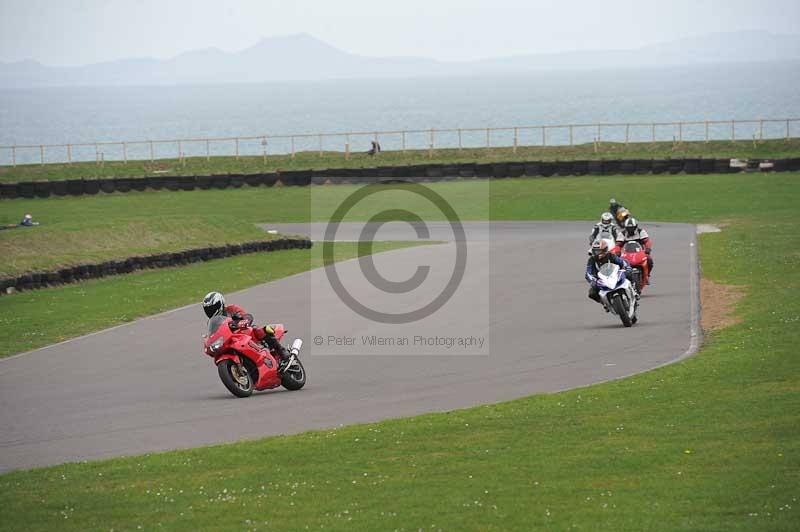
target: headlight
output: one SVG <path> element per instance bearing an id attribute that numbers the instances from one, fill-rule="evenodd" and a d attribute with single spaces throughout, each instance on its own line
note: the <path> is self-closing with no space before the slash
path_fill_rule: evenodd
<path id="1" fill-rule="evenodd" d="M 212 343 L 209 347 L 209 351 L 213 353 L 214 353 L 221 348 L 224 342 L 224 341 L 223 337 L 220 337 Z"/>

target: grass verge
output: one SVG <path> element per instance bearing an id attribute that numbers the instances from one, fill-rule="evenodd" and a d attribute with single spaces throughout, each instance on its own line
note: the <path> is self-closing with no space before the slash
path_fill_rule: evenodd
<path id="1" fill-rule="evenodd" d="M 722 233 L 700 235 L 702 274 L 713 282 L 751 287 L 736 311 L 741 324 L 709 334 L 699 356 L 627 379 L 581 389 L 463 410 L 243 443 L 12 473 L 0 476 L 0 520 L 7 529 L 44 530 L 128 529 L 227 530 L 279 528 L 325 530 L 706 530 L 797 530 L 800 493 L 800 359 L 795 355 L 800 336 L 797 204 L 800 194 L 796 185 L 760 177 L 756 182 L 720 181 L 717 194 L 700 197 L 707 182 L 640 190 L 629 177 L 615 183 L 629 186 L 623 199 L 656 219 L 678 221 L 732 222 Z M 508 199 L 517 211 L 493 211 L 493 216 L 558 211 L 563 219 L 592 213 L 611 187 L 607 179 L 597 191 L 571 179 L 543 181 L 564 190 L 560 204 L 529 207 Z M 252 455 L 276 458 L 252 462 Z M 291 448 L 292 461 L 280 459 Z M 592 211 L 578 209 L 592 202 Z"/>
<path id="2" fill-rule="evenodd" d="M 255 173 L 279 170 L 296 170 L 330 168 L 350 168 L 418 164 L 476 162 L 500 162 L 517 160 L 633 159 L 703 157 L 708 158 L 757 158 L 761 159 L 795 157 L 800 154 L 800 138 L 754 141 L 749 140 L 698 142 L 650 142 L 628 143 L 600 142 L 596 151 L 593 145 L 519 147 L 515 152 L 510 148 L 437 149 L 430 153 L 426 150 L 387 151 L 374 158 L 362 152 L 351 154 L 348 161 L 342 152 L 299 152 L 293 159 L 289 155 L 259 156 L 228 156 L 187 158 L 183 161 L 175 159 L 162 159 L 154 161 L 105 162 L 103 166 L 90 162 L 68 164 L 50 163 L 44 165 L 32 164 L 0 167 L 0 182 L 14 182 L 46 179 L 53 180 L 83 178 L 128 177 L 151 175 L 200 175 L 230 173 Z"/>
<path id="3" fill-rule="evenodd" d="M 143 271 L 54 288 L 24 292 L 11 296 L 4 296 L 0 301 L 0 358 L 127 322 L 201 300 L 210 287 L 229 292 L 268 282 L 322 266 L 321 246 L 305 250 L 293 250 L 245 255 L 182 267 Z M 345 260 L 362 254 L 355 243 L 339 243 L 335 248 L 334 260 Z M 409 246 L 417 243 L 388 242 L 375 244 L 374 253 Z"/>
<path id="4" fill-rule="evenodd" d="M 147 192 L 75 198 L 54 198 L 4 201 L 0 213 L 0 224 L 17 222 L 28 211 L 43 223 L 39 227 L 0 231 L 0 277 L 10 277 L 32 270 L 46 270 L 89 261 L 97 261 L 265 238 L 257 223 L 323 221 L 359 186 L 340 185 L 320 187 L 249 188 L 217 191 Z M 532 178 L 426 184 L 449 202 L 463 219 L 525 220 L 530 219 L 598 219 L 610 196 L 617 196 L 639 219 L 701 222 L 722 217 L 760 216 L 764 209 L 781 212 L 795 207 L 798 173 L 705 175 Z M 426 199 L 396 189 L 372 196 L 370 201 L 357 205 L 348 215 L 347 220 L 365 220 L 376 210 L 393 209 L 400 205 L 428 220 L 443 220 L 443 214 Z"/>

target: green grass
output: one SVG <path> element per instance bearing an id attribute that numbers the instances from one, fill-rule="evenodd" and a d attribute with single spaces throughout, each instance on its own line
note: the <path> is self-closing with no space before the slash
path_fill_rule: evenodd
<path id="1" fill-rule="evenodd" d="M 321 247 L 317 246 L 311 249 L 250 254 L 181 267 L 144 271 L 41 290 L 28 291 L 0 298 L 0 358 L 40 347 L 192 303 L 198 303 L 211 288 L 229 292 L 268 282 L 322 266 Z M 339 243 L 334 249 L 334 261 L 346 260 L 363 254 L 354 243 Z M 405 247 L 417 243 L 375 243 L 374 253 Z"/>
<path id="2" fill-rule="evenodd" d="M 43 224 L 38 227 L 0 231 L 0 277 L 11 277 L 31 270 L 42 271 L 68 265 L 265 238 L 265 234 L 254 224 L 328 220 L 334 209 L 359 187 L 347 185 L 318 187 L 248 188 L 217 191 L 169 192 L 147 192 L 87 197 L 6 200 L 0 203 L 0 224 L 17 222 L 28 211 Z M 437 183 L 426 185 L 444 197 L 464 219 L 583 219 L 598 219 L 610 196 L 616 196 L 639 218 L 655 220 L 705 221 L 710 218 L 759 215 L 765 209 L 792 209 L 798 173 L 689 176 L 642 176 L 543 178 Z M 374 210 L 396 208 L 399 204 L 427 219 L 442 219 L 443 215 L 425 199 L 395 190 L 373 196 L 350 213 L 347 219 L 364 221 Z"/>
<path id="3" fill-rule="evenodd" d="M 699 157 L 712 158 L 770 158 L 797 157 L 800 153 L 800 139 L 794 138 L 787 140 L 765 140 L 754 143 L 750 140 L 698 142 L 657 142 L 623 143 L 601 142 L 596 152 L 592 144 L 572 146 L 519 147 L 515 153 L 511 148 L 438 149 L 430 153 L 426 150 L 387 151 L 374 158 L 363 152 L 352 153 L 348 161 L 342 152 L 299 152 L 294 159 L 287 155 L 268 156 L 266 161 L 260 156 L 234 157 L 230 156 L 186 158 L 185 163 L 175 159 L 164 159 L 154 161 L 107 162 L 102 166 L 89 162 L 68 164 L 50 163 L 44 165 L 34 164 L 0 167 L 0 182 L 14 182 L 46 179 L 51 180 L 98 177 L 127 177 L 151 175 L 199 175 L 229 173 L 255 173 L 268 171 L 331 168 L 351 168 L 433 163 L 477 162 L 495 162 L 521 160 L 552 160 L 629 158 L 634 159 Z"/>
<path id="4" fill-rule="evenodd" d="M 741 323 L 708 336 L 700 354 L 679 363 L 613 383 L 464 410 L 243 443 L 17 472 L 0 476 L 0 522 L 8 530 L 166 529 L 175 530 L 305 529 L 314 530 L 703 530 L 797 530 L 800 503 L 800 359 L 796 356 L 800 335 L 798 203 L 800 195 L 795 176 L 710 176 L 701 178 L 622 178 L 509 181 L 492 187 L 493 218 L 590 218 L 601 208 L 610 191 L 644 217 L 666 221 L 733 222 L 722 233 L 701 235 L 700 248 L 703 276 L 718 282 L 747 286 L 747 294 L 736 310 Z M 253 462 L 252 456 L 274 457 Z M 291 448 L 291 461 L 281 458 Z"/>
<path id="5" fill-rule="evenodd" d="M 27 213 L 31 213 L 41 226 L 0 231 L 0 248 L 3 258 L 0 268 L 0 277 L 18 275 L 23 272 L 55 269 L 67 265 L 216 245 L 270 238 L 254 224 L 277 219 L 291 219 L 299 222 L 308 216 L 308 196 L 269 194 L 266 189 L 215 191 L 205 195 L 199 191 L 186 193 L 150 192 L 75 198 L 51 198 L 39 200 L 8 200 L 0 204 L 0 225 L 16 223 Z M 299 206 L 284 202 L 289 200 L 300 201 Z"/>

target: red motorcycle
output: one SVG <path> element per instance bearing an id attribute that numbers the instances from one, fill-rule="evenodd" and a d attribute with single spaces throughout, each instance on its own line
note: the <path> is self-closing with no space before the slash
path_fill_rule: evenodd
<path id="1" fill-rule="evenodd" d="M 204 349 L 206 354 L 212 357 L 218 368 L 219 377 L 227 389 L 236 397 L 249 397 L 255 390 L 259 391 L 283 386 L 289 390 L 299 390 L 306 384 L 306 374 L 304 368 L 298 357 L 302 344 L 302 339 L 295 339 L 289 351 L 290 357 L 284 368 L 279 368 L 279 357 L 255 339 L 252 334 L 252 323 L 243 326 L 229 317 L 215 316 L 208 321 L 208 331 L 204 338 Z M 276 338 L 279 342 L 286 332 L 282 324 L 273 325 Z"/>
<path id="2" fill-rule="evenodd" d="M 637 292 L 641 294 L 644 288 L 648 284 L 649 272 L 648 257 L 642 245 L 636 241 L 627 241 L 622 248 L 621 258 L 628 262 L 633 270 L 633 277 L 632 282 L 635 287 Z"/>

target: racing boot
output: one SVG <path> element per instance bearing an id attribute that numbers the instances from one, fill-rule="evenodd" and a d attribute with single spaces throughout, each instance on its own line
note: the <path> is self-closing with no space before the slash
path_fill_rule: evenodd
<path id="1" fill-rule="evenodd" d="M 286 348 L 275 338 L 274 334 L 267 334 L 262 340 L 272 352 L 278 356 L 279 360 L 278 370 L 280 374 L 285 370 L 289 363 L 292 356 Z"/>
<path id="2" fill-rule="evenodd" d="M 279 363 L 278 368 L 279 373 L 283 373 L 292 361 L 293 356 L 283 345 L 276 341 L 276 346 L 274 349 L 278 355 L 280 359 Z"/>

